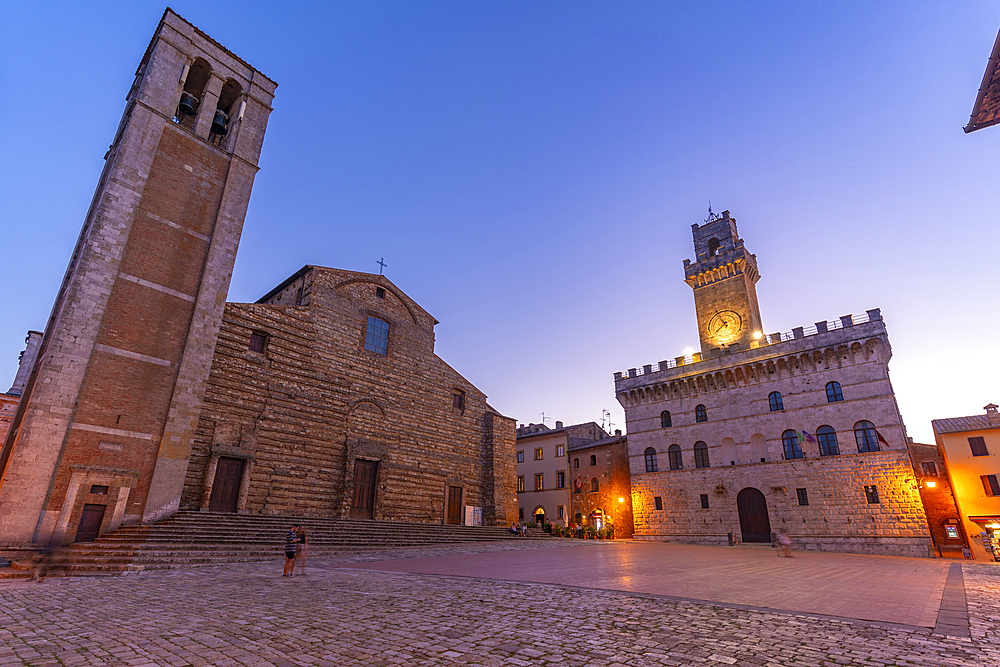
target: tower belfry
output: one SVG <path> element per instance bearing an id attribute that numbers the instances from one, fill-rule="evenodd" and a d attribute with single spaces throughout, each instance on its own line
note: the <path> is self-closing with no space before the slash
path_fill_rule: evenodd
<path id="1" fill-rule="evenodd" d="M 713 349 L 725 348 L 735 344 L 748 348 L 755 334 L 763 331 L 755 287 L 759 277 L 755 256 L 747 251 L 738 235 L 735 218 L 730 217 L 729 211 L 724 211 L 721 215 L 711 214 L 705 224 L 692 224 L 692 230 L 696 256 L 694 262 L 684 260 L 685 281 L 693 289 L 702 354 L 709 355 Z"/>
<path id="2" fill-rule="evenodd" d="M 38 357 L 0 455 L 0 543 L 61 542 L 90 538 L 127 522 L 152 521 L 171 514 L 178 506 L 202 399 L 276 84 L 172 11 L 167 8 L 137 70 L 122 119 L 41 342 Z"/>

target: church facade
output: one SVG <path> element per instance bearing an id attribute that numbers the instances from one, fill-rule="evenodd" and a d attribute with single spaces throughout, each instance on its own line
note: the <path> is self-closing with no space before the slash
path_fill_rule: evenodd
<path id="1" fill-rule="evenodd" d="M 907 439 L 888 374 L 891 347 L 879 309 L 767 335 L 761 321 L 755 286 L 759 278 L 755 256 L 746 250 L 733 218 L 726 212 L 692 228 L 696 261 L 685 261 L 685 280 L 693 290 L 702 351 L 615 374 L 616 395 L 626 414 L 636 539 L 705 544 L 770 542 L 777 531 L 787 532 L 800 548 L 890 555 L 929 556 L 931 541 L 906 444 Z"/>

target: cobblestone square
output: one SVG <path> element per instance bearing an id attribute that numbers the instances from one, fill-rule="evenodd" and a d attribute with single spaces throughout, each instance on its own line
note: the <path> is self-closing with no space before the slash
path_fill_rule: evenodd
<path id="1" fill-rule="evenodd" d="M 851 665 L 976 666 L 1000 664 L 997 603 L 1000 598 L 1000 568 L 985 564 L 961 563 L 970 637 L 949 636 L 920 625 L 768 609 L 767 595 L 785 585 L 763 558 L 774 559 L 774 568 L 802 567 L 800 576 L 788 569 L 789 581 L 842 578 L 844 589 L 869 585 L 855 576 L 858 569 L 900 570 L 899 582 L 886 584 L 880 598 L 900 597 L 891 590 L 925 576 L 923 598 L 940 600 L 953 563 L 831 554 L 797 554 L 798 559 L 776 559 L 767 551 L 554 540 L 542 542 L 443 547 L 310 560 L 306 576 L 281 578 L 279 562 L 266 562 L 138 573 L 118 577 L 49 579 L 42 583 L 12 582 L 0 584 L 0 666 L 15 665 L 338 665 L 592 665 L 605 666 L 684 665 L 815 666 Z M 601 583 L 513 580 L 509 572 L 519 569 L 552 579 L 579 576 L 588 566 L 604 573 Z M 661 590 L 676 578 L 662 562 L 695 554 L 699 559 L 670 566 L 687 569 L 690 588 L 666 595 Z M 717 596 L 722 580 L 748 600 L 755 583 L 762 594 L 755 604 L 694 598 Z M 618 580 L 631 586 L 615 591 L 609 562 L 627 563 Z M 567 574 L 555 574 L 541 565 L 564 558 L 568 564 Z M 409 572 L 403 570 L 440 570 L 448 565 L 452 572 Z M 485 566 L 492 570 L 477 574 L 462 571 Z"/>

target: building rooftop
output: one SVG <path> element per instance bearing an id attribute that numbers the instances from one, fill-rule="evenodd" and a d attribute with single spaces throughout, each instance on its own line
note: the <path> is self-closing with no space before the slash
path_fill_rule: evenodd
<path id="1" fill-rule="evenodd" d="M 997 412 L 997 405 L 991 403 L 985 407 L 987 414 L 932 420 L 932 427 L 936 433 L 954 433 L 993 429 L 1000 429 L 1000 416 Z"/>
<path id="2" fill-rule="evenodd" d="M 619 442 L 623 442 L 627 440 L 627 436 L 621 434 L 621 430 L 616 430 L 616 434 L 612 436 L 595 441 L 575 441 L 578 439 L 572 438 L 567 451 L 576 451 L 589 448 L 613 444 Z"/>
<path id="3" fill-rule="evenodd" d="M 969 122 L 963 130 L 967 133 L 1000 123 L 1000 32 L 996 40 L 985 71 L 983 79 L 976 98 Z"/>

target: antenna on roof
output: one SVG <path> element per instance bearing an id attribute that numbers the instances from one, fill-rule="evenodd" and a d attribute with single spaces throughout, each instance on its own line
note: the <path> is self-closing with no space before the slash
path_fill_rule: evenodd
<path id="1" fill-rule="evenodd" d="M 709 199 L 708 213 L 708 217 L 703 221 L 706 223 L 712 222 L 720 219 L 723 217 L 721 215 L 713 213 L 712 208 L 711 202 Z"/>
<path id="2" fill-rule="evenodd" d="M 544 425 L 547 418 L 544 412 L 542 412 L 541 415 L 541 423 Z"/>
<path id="3" fill-rule="evenodd" d="M 601 427 L 605 432 L 610 433 L 611 431 L 611 427 L 615 425 L 611 420 L 611 413 L 605 408 L 602 412 L 602 418 Z"/>

